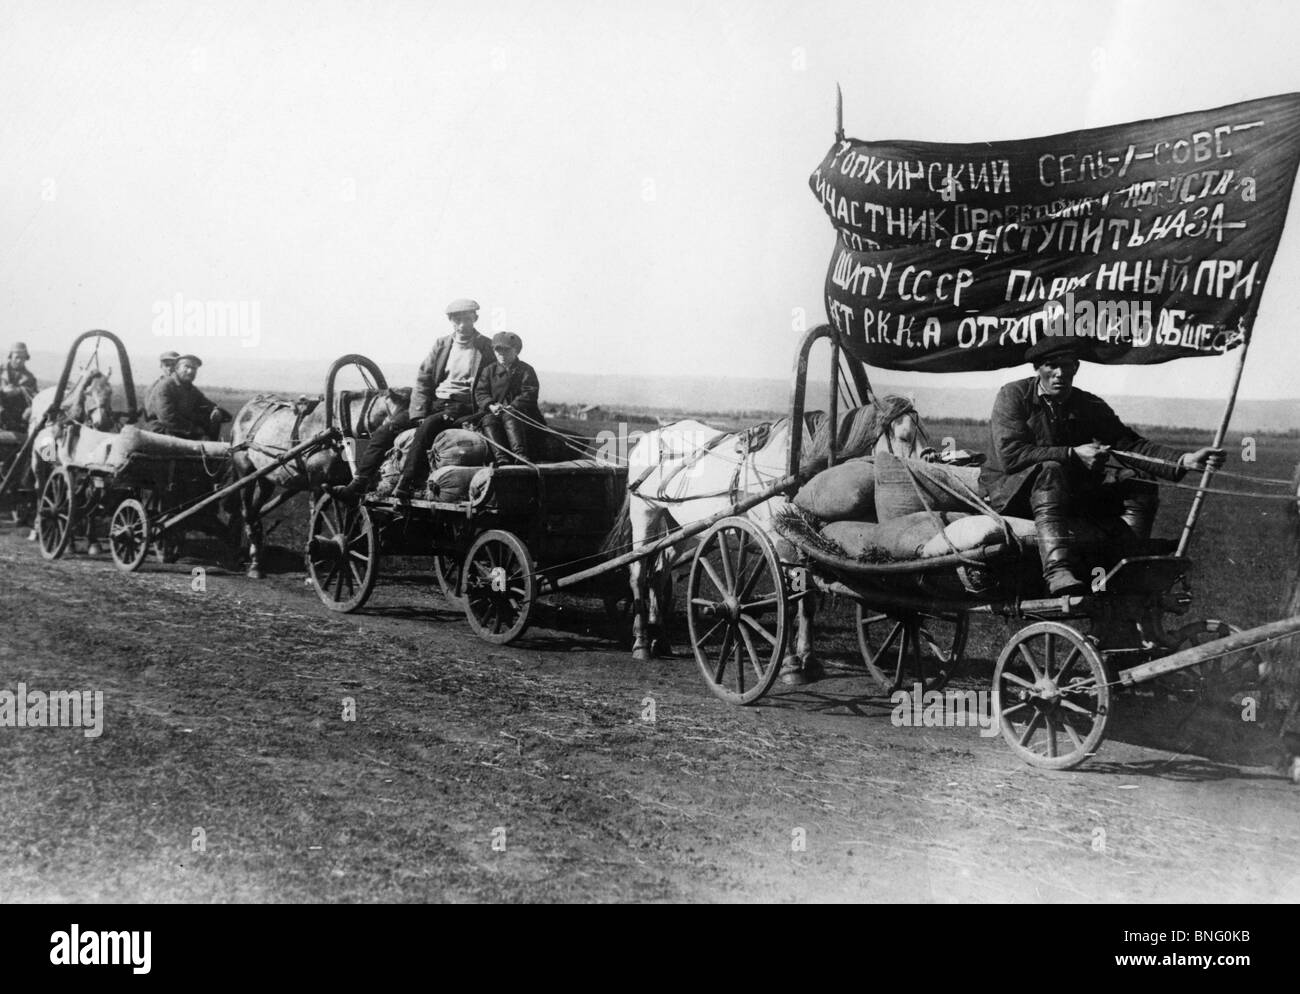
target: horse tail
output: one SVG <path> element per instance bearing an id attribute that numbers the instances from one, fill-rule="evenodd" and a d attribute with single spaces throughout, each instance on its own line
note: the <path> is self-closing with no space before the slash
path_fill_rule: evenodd
<path id="1" fill-rule="evenodd" d="M 600 545 L 599 551 L 611 558 L 615 557 L 630 550 L 632 542 L 632 529 L 630 513 L 630 494 L 626 494 L 624 499 L 611 527 Z"/>

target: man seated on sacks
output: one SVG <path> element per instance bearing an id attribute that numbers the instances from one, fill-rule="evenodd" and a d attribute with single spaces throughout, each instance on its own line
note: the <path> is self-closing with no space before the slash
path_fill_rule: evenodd
<path id="1" fill-rule="evenodd" d="M 1223 449 L 1208 447 L 1185 453 L 1147 440 L 1121 422 L 1108 405 L 1097 396 L 1072 386 L 1082 359 L 1088 356 L 1086 343 L 1068 336 L 1044 337 L 1027 351 L 1026 360 L 1033 364 L 1036 375 L 1004 385 L 998 393 L 991 416 L 992 454 L 980 477 L 992 507 L 1007 515 L 1024 517 L 1028 511 L 1035 521 L 1044 578 L 1051 596 L 1088 592 L 1081 575 L 1078 545 L 1067 520 L 1071 516 L 1119 519 L 1137 540 L 1148 540 L 1159 501 L 1152 475 L 1177 481 L 1190 469 L 1220 468 L 1226 456 Z M 1130 460 L 1117 456 L 1118 467 L 1106 470 L 1111 451 L 1149 457 Z"/>
<path id="2" fill-rule="evenodd" d="M 150 388 L 147 404 L 150 409 L 150 415 L 143 425 L 144 429 L 152 432 L 194 440 L 218 440 L 222 423 L 232 420 L 232 415 L 208 399 L 194 384 L 198 369 L 203 363 L 195 354 L 177 356 L 172 373 Z"/>
<path id="3" fill-rule="evenodd" d="M 495 362 L 491 341 L 474 327 L 480 305 L 471 299 L 456 299 L 445 308 L 454 333 L 438 339 L 418 370 L 407 417 L 390 421 L 374 432 L 349 484 L 330 490 L 336 498 L 349 503 L 357 503 L 371 490 L 386 454 L 401 433 L 412 427 L 419 426 L 406 455 L 399 481 L 392 495 L 400 500 L 409 500 L 417 489 L 416 482 L 428 474 L 428 450 L 438 434 L 474 412 L 473 387 L 481 369 Z"/>

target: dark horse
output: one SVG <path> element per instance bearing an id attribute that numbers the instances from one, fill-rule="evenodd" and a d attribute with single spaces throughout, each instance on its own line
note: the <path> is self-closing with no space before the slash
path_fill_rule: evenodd
<path id="1" fill-rule="evenodd" d="M 301 398 L 296 403 L 271 395 L 260 395 L 247 402 L 235 417 L 232 430 L 232 475 L 239 479 L 267 466 L 298 444 L 327 429 L 325 404 Z M 297 493 L 317 491 L 323 486 L 345 483 L 351 476 L 339 450 L 328 446 L 282 466 L 239 492 L 239 509 L 249 542 L 249 578 L 260 579 L 264 575 L 261 568 L 262 518 Z M 341 401 L 337 421 L 366 437 L 392 418 L 405 416 L 409 403 L 409 389 L 379 389 L 347 395 Z"/>

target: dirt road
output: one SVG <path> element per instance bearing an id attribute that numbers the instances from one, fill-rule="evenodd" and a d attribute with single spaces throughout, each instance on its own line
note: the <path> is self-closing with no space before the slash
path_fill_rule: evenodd
<path id="1" fill-rule="evenodd" d="M 1270 766 L 1270 731 L 1152 698 L 1122 697 L 1101 754 L 1077 771 L 1055 774 L 1030 769 L 977 728 L 895 728 L 888 702 L 872 695 L 847 642 L 844 609 L 827 614 L 827 680 L 778 692 L 756 708 L 730 708 L 708 695 L 689 657 L 636 665 L 610 634 L 596 604 L 549 605 L 521 644 L 498 649 L 473 639 L 463 619 L 422 584 L 382 581 L 364 615 L 332 616 L 291 573 L 257 583 L 212 568 L 196 583 L 193 560 L 123 576 L 110 562 L 78 556 L 50 564 L 13 531 L 0 533 L 0 690 L 93 690 L 105 695 L 102 736 L 68 728 L 0 728 L 0 900 L 498 901 L 760 900 L 975 901 L 1300 901 L 1300 791 Z M 977 689 L 990 660 L 976 658 L 967 687 Z"/>

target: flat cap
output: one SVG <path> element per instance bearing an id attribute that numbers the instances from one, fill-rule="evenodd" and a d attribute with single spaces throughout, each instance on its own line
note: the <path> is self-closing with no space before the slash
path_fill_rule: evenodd
<path id="1" fill-rule="evenodd" d="M 161 353 L 158 360 L 163 363 L 175 363 L 180 354 L 173 350 L 168 350 Z"/>
<path id="2" fill-rule="evenodd" d="M 517 352 L 522 350 L 522 340 L 518 335 L 511 332 L 497 332 L 492 339 L 492 347 L 507 346 L 514 349 Z"/>
<path id="3" fill-rule="evenodd" d="M 24 359 L 30 359 L 30 354 L 25 343 L 20 341 L 16 341 L 10 346 L 9 355 L 16 355 Z"/>
<path id="4" fill-rule="evenodd" d="M 1052 335 L 1041 338 L 1025 352 L 1025 360 L 1036 367 L 1053 358 L 1072 358 L 1079 360 L 1088 358 L 1088 347 L 1081 339 L 1068 335 Z"/>
<path id="5" fill-rule="evenodd" d="M 476 312 L 480 309 L 479 304 L 474 300 L 467 298 L 457 298 L 447 305 L 445 312 L 449 316 L 461 313 Z"/>
<path id="6" fill-rule="evenodd" d="M 176 363 L 178 364 L 182 362 L 188 362 L 196 367 L 200 367 L 202 364 L 202 360 L 198 357 L 192 354 L 185 354 L 177 356 Z"/>

